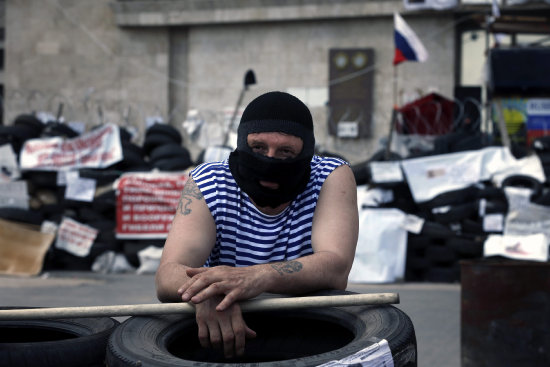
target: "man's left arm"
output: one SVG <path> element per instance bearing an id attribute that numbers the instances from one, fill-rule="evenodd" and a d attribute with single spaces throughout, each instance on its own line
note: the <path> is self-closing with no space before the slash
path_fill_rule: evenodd
<path id="1" fill-rule="evenodd" d="M 226 295 L 217 308 L 220 312 L 236 301 L 252 298 L 264 292 L 284 294 L 297 294 L 322 289 L 346 289 L 348 276 L 354 259 L 358 235 L 358 226 L 357 188 L 353 174 L 349 166 L 343 165 L 334 170 L 327 178 L 322 187 L 313 218 L 312 239 L 313 254 L 288 261 L 237 268 L 221 266 L 210 268 L 187 269 L 187 275 L 193 278 L 182 287 L 182 300 L 197 303 L 216 295 Z"/>

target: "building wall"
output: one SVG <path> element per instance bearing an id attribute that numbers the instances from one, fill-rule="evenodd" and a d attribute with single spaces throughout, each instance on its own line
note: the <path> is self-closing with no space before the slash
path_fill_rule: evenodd
<path id="1" fill-rule="evenodd" d="M 168 69 L 169 47 L 167 30 L 163 28 L 145 29 L 122 29 L 117 26 L 109 0 L 42 1 L 30 0 L 19 0 L 6 2 L 6 24 L 5 121 L 8 125 L 17 114 L 45 111 L 56 115 L 61 102 L 66 121 L 84 121 L 89 128 L 103 121 L 124 124 L 123 116 L 130 110 L 130 122 L 143 130 L 144 116 L 166 113 L 168 101 Z"/>
<path id="2" fill-rule="evenodd" d="M 261 93 L 271 90 L 282 90 L 298 95 L 310 108 L 314 116 L 317 141 L 325 149 L 340 153 L 351 161 L 364 160 L 378 148 L 380 138 L 388 135 L 393 101 L 393 20 L 391 16 L 373 18 L 296 22 L 286 22 L 217 26 L 197 26 L 191 28 L 188 37 L 189 52 L 188 65 L 188 107 L 200 110 L 214 110 L 226 107 L 230 110 L 236 104 L 245 71 L 253 68 L 258 82 L 245 94 L 243 105 Z M 341 139 L 328 135 L 327 111 L 329 80 L 329 52 L 330 48 L 373 48 L 375 52 L 373 116 L 373 137 L 369 139 Z M 452 31 L 425 38 L 425 45 L 431 54 L 427 63 L 404 63 L 398 66 L 398 87 L 401 101 L 410 100 L 420 93 L 436 90 L 445 95 L 452 96 L 454 63 L 453 35 Z M 432 30 L 444 28 L 452 19 L 428 17 L 411 19 L 410 25 L 421 35 L 433 34 Z"/>
<path id="3" fill-rule="evenodd" d="M 65 119 L 84 121 L 90 127 L 99 122 L 98 107 L 102 109 L 104 120 L 124 125 L 124 116 L 130 107 L 129 123 L 143 133 L 147 117 L 161 115 L 180 130 L 190 108 L 199 111 L 208 123 L 217 123 L 234 108 L 243 86 L 243 76 L 248 69 L 254 69 L 258 83 L 244 93 L 242 108 L 253 98 L 267 90 L 283 90 L 297 95 L 310 107 L 314 116 L 317 141 L 325 149 L 343 155 L 353 163 L 366 159 L 379 148 L 379 139 L 388 135 L 393 99 L 393 11 L 400 11 L 425 44 L 431 58 L 425 63 L 404 63 L 398 66 L 398 84 L 401 101 L 413 98 L 420 93 L 436 90 L 445 95 L 452 96 L 454 64 L 454 30 L 450 13 L 404 14 L 399 1 L 342 1 L 339 8 L 329 1 L 304 1 L 302 8 L 277 7 L 276 2 L 264 1 L 226 2 L 222 4 L 246 4 L 246 9 L 232 8 L 224 12 L 211 9 L 176 9 L 175 5 L 208 4 L 215 6 L 221 2 L 154 1 L 122 2 L 106 0 L 40 1 L 22 0 L 6 2 L 6 25 L 5 120 L 8 124 L 17 114 L 46 109 L 55 114 L 60 102 L 64 103 Z M 368 139 L 340 139 L 328 135 L 327 110 L 329 78 L 328 57 L 330 48 L 359 48 L 375 49 L 373 113 L 373 137 Z M 203 144 L 186 137 L 187 144 L 195 157 Z M 135 5 L 140 7 L 125 10 L 119 7 Z"/>

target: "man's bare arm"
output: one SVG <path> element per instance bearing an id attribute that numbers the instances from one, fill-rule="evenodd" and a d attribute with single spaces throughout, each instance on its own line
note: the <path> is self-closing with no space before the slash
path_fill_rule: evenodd
<path id="1" fill-rule="evenodd" d="M 164 302 L 171 302 L 182 301 L 177 292 L 178 288 L 189 278 L 184 270 L 190 267 L 197 267 L 202 266 L 208 257 L 215 243 L 215 227 L 213 219 L 201 193 L 193 179 L 189 178 L 182 191 L 170 231 L 166 240 L 156 277 L 157 297 Z"/>

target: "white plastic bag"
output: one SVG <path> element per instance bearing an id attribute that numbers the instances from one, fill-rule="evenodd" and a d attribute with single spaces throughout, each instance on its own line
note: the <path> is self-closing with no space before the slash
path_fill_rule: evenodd
<path id="1" fill-rule="evenodd" d="M 405 228 L 406 214 L 399 209 L 391 208 L 369 208 L 360 211 L 359 216 L 360 225 L 358 242 L 353 265 L 348 280 L 352 282 L 378 283 L 391 282 L 404 278 L 406 254 L 407 232 Z"/>

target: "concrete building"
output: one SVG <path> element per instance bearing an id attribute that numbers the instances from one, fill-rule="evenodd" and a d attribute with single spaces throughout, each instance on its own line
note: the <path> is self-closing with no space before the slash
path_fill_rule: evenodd
<path id="1" fill-rule="evenodd" d="M 314 116 L 317 140 L 322 149 L 340 154 L 352 162 L 364 160 L 381 147 L 380 139 L 387 136 L 395 96 L 399 105 L 434 90 L 452 99 L 454 87 L 460 84 L 461 72 L 460 53 L 462 16 L 470 10 L 462 8 L 407 10 L 401 0 L 312 0 L 290 1 L 264 0 L 140 0 L 45 0 L 7 0 L 5 4 L 5 69 L 2 80 L 4 87 L 4 123 L 9 124 L 19 113 L 46 112 L 53 116 L 62 115 L 66 122 L 80 122 L 87 129 L 101 122 L 111 122 L 135 128 L 141 140 L 148 123 L 160 118 L 182 130 L 187 136 L 186 143 L 195 157 L 205 144 L 220 143 L 214 135 L 220 136 L 234 110 L 240 94 L 244 91 L 243 78 L 247 70 L 253 70 L 257 81 L 244 92 L 240 108 L 261 93 L 272 90 L 288 91 L 301 98 L 311 109 Z M 397 67 L 397 91 L 394 90 L 394 69 L 392 62 L 394 53 L 393 12 L 399 12 L 419 37 L 430 54 L 426 63 L 404 62 Z M 366 80 L 361 84 L 344 88 L 344 99 L 366 101 L 360 116 L 334 116 L 334 101 L 330 101 L 333 88 L 354 78 Z M 181 127 L 189 113 L 214 128 L 200 140 Z M 349 52 L 356 69 L 343 78 L 331 75 L 339 51 Z M 338 136 L 338 122 L 353 121 L 360 132 L 358 137 Z M 487 13 L 491 7 L 484 5 L 475 12 Z"/>

